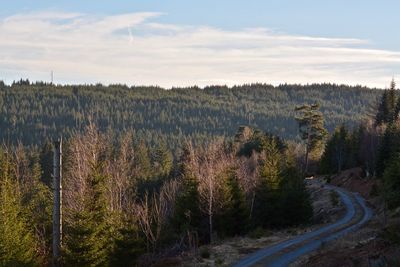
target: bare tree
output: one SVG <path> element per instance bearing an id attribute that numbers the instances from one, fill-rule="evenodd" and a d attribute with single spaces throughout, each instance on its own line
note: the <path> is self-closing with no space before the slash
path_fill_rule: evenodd
<path id="1" fill-rule="evenodd" d="M 210 242 L 213 242 L 213 217 L 215 209 L 221 205 L 221 196 L 219 193 L 222 182 L 222 179 L 218 179 L 218 177 L 232 162 L 233 157 L 226 152 L 224 141 L 223 139 L 216 139 L 198 152 L 199 153 L 197 158 L 198 162 L 196 171 L 196 175 L 199 180 L 199 189 L 201 201 L 203 203 L 201 206 L 202 210 L 208 215 L 209 235 Z"/>
<path id="2" fill-rule="evenodd" d="M 239 181 L 250 203 L 250 219 L 252 216 L 253 210 L 256 194 L 256 189 L 258 185 L 259 181 L 259 174 L 260 170 L 259 165 L 259 159 L 260 155 L 257 152 L 253 151 L 250 158 L 245 157 L 241 157 L 238 161 L 237 176 L 238 174 Z"/>
<path id="3" fill-rule="evenodd" d="M 134 165 L 135 155 L 133 145 L 133 136 L 132 132 L 129 132 L 123 136 L 120 141 L 118 150 L 110 153 L 106 161 L 105 172 L 109 178 L 106 182 L 107 198 L 109 200 L 110 210 L 119 212 L 126 211 L 128 207 L 132 206 L 135 194 L 134 189 L 135 174 Z"/>
<path id="4" fill-rule="evenodd" d="M 66 211 L 66 218 L 67 220 L 69 210 L 82 211 L 82 202 L 89 189 L 88 184 L 88 179 L 90 176 L 94 166 L 98 165 L 100 161 L 101 155 L 104 151 L 106 141 L 104 136 L 99 133 L 97 127 L 91 122 L 83 134 L 76 133 L 73 139 L 69 142 L 66 160 L 65 160 L 64 191 L 64 200 Z"/>
<path id="5" fill-rule="evenodd" d="M 173 213 L 174 204 L 179 185 L 177 181 L 173 180 L 164 184 L 159 193 L 153 193 L 150 197 L 146 192 L 145 196 L 135 208 L 135 212 L 137 216 L 140 227 L 142 231 L 146 237 L 147 243 L 147 251 L 150 252 L 150 245 L 154 253 L 157 248 L 157 246 L 166 223 Z"/>

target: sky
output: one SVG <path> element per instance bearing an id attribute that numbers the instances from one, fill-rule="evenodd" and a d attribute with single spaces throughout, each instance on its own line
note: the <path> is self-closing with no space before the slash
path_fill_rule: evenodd
<path id="1" fill-rule="evenodd" d="M 200 1 L 168 0 L 57 0 L 18 0 L 8 1 L 2 0 L 0 12 L 0 79 L 8 83 L 21 78 L 49 81 L 53 70 L 55 83 L 65 84 L 90 83 L 119 83 L 131 85 L 156 85 L 167 88 L 189 86 L 225 85 L 229 86 L 246 83 L 268 83 L 276 85 L 283 83 L 311 83 L 330 82 L 384 88 L 388 86 L 391 79 L 400 76 L 400 36 L 397 32 L 400 27 L 400 0 L 346 0 L 325 1 L 317 0 L 204 0 Z"/>

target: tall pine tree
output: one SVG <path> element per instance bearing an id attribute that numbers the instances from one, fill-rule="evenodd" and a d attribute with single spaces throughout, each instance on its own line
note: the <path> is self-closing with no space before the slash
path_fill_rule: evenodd
<path id="1" fill-rule="evenodd" d="M 318 154 L 322 149 L 322 145 L 324 141 L 327 134 L 327 131 L 324 126 L 324 119 L 323 115 L 319 110 L 320 107 L 319 104 L 312 104 L 310 105 L 303 105 L 298 107 L 297 106 L 295 110 L 300 113 L 300 116 L 296 117 L 299 127 L 300 137 L 305 143 L 306 148 L 305 155 L 304 173 L 306 174 L 308 171 L 309 162 L 310 154 Z"/>

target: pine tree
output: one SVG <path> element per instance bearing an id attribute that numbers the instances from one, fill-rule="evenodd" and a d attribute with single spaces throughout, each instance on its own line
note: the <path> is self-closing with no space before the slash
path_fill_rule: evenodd
<path id="1" fill-rule="evenodd" d="M 319 110 L 320 107 L 319 104 L 313 104 L 311 105 L 305 105 L 296 107 L 296 111 L 301 113 L 301 115 L 295 118 L 299 124 L 299 128 L 301 139 L 305 141 L 306 150 L 305 153 L 305 160 L 304 173 L 306 174 L 308 171 L 309 161 L 309 157 L 311 153 L 318 154 L 320 150 L 322 150 L 321 146 L 327 134 L 327 132 L 324 126 L 324 121 L 323 114 Z"/>

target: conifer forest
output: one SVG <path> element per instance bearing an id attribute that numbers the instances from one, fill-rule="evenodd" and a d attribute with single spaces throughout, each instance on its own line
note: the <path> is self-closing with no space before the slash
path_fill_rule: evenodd
<path id="1" fill-rule="evenodd" d="M 400 69 L 399 0 L 376 1 L 264 0 L 241 1 L 133 0 L 56 0 L 13 0 L 0 3 L 0 267 L 400 267 Z"/>
<path id="2" fill-rule="evenodd" d="M 310 197 L 303 181 L 304 175 L 331 174 L 360 165 L 368 176 L 381 181 L 380 187 L 389 208 L 400 207 L 399 166 L 399 125 L 400 97 L 392 80 L 391 89 L 381 90 L 325 84 L 304 86 L 284 85 L 277 87 L 265 85 L 245 85 L 238 87 L 179 88 L 167 91 L 160 88 L 129 88 L 125 86 L 56 86 L 49 84 L 31 84 L 22 80 L 10 86 L 2 85 L 0 90 L 1 136 L 3 143 L 0 152 L 0 266 L 51 266 L 52 237 L 53 177 L 53 138 L 61 135 L 64 139 L 62 161 L 63 211 L 61 261 L 66 266 L 150 266 L 166 254 L 190 250 L 230 237 L 243 236 L 260 229 L 281 229 L 310 223 L 313 213 Z"/>

